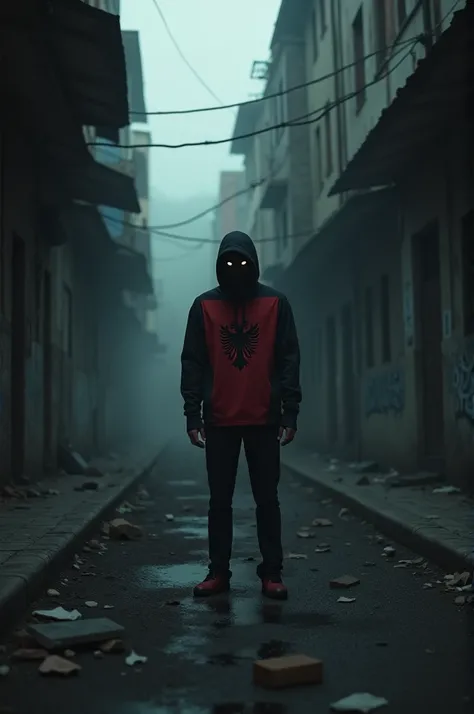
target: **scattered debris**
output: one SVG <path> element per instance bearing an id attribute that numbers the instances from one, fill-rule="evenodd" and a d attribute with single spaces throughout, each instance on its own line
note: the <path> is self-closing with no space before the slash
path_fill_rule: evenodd
<path id="1" fill-rule="evenodd" d="M 346 519 L 349 514 L 350 513 L 348 508 L 341 508 L 338 515 L 339 518 Z"/>
<path id="2" fill-rule="evenodd" d="M 75 651 L 74 651 L 70 649 L 66 649 L 63 654 L 64 654 L 64 657 L 69 658 L 74 658 L 76 655 Z"/>
<path id="3" fill-rule="evenodd" d="M 124 632 L 124 628 L 116 623 L 106 618 L 95 618 L 91 619 L 86 619 L 74 622 L 67 622 L 44 624 L 33 624 L 28 627 L 28 631 L 36 640 L 41 645 L 49 650 L 64 649 L 71 645 L 84 644 L 95 642 L 97 643 L 114 639 L 121 636 Z"/>
<path id="4" fill-rule="evenodd" d="M 123 653 L 125 650 L 125 646 L 123 640 L 119 639 L 112 639 L 102 644 L 100 650 L 106 654 L 114 654 Z"/>
<path id="5" fill-rule="evenodd" d="M 460 493 L 461 489 L 451 485 L 447 486 L 440 487 L 433 489 L 432 493 L 435 494 L 451 494 Z"/>
<path id="6" fill-rule="evenodd" d="M 98 603 L 95 601 L 85 601 L 85 606 L 89 608 L 96 608 L 98 607 Z"/>
<path id="7" fill-rule="evenodd" d="M 130 654 L 126 657 L 125 662 L 127 665 L 132 667 L 137 664 L 143 664 L 147 662 L 148 658 L 144 656 L 139 655 L 132 650 Z"/>
<path id="8" fill-rule="evenodd" d="M 386 546 L 383 550 L 383 553 L 385 557 L 394 557 L 396 553 L 396 549 L 394 547 L 390 546 Z"/>
<path id="9" fill-rule="evenodd" d="M 468 571 L 460 572 L 455 572 L 454 574 L 450 574 L 446 575 L 444 579 L 446 582 L 447 587 L 452 588 L 463 587 L 467 586 L 472 576 Z"/>
<path id="10" fill-rule="evenodd" d="M 114 605 L 106 604 L 105 606 L 104 604 L 104 609 L 107 610 L 109 610 L 114 609 Z"/>
<path id="11" fill-rule="evenodd" d="M 81 669 L 81 666 L 71 660 L 55 655 L 49 655 L 41 664 L 38 671 L 44 675 L 52 675 L 69 676 L 73 674 L 77 674 Z"/>
<path id="12" fill-rule="evenodd" d="M 116 512 L 122 515 L 124 514 L 133 512 L 134 508 L 130 505 L 131 504 L 125 503 L 121 505 L 116 509 Z"/>
<path id="13" fill-rule="evenodd" d="M 428 520 L 436 520 L 440 518 L 440 516 L 438 515 L 431 514 L 429 515 L 425 515 L 424 518 Z"/>
<path id="14" fill-rule="evenodd" d="M 143 530 L 138 526 L 124 519 L 119 518 L 111 521 L 108 525 L 109 526 L 108 533 L 111 539 L 120 540 L 135 540 L 140 539 L 143 535 Z"/>
<path id="15" fill-rule="evenodd" d="M 103 659 L 104 657 L 104 653 L 100 650 L 95 650 L 93 654 L 95 659 Z"/>
<path id="16" fill-rule="evenodd" d="M 423 584 L 423 589 L 432 589 L 433 587 L 432 583 L 431 583 L 428 582 Z"/>
<path id="17" fill-rule="evenodd" d="M 166 521 L 173 521 L 174 519 L 174 515 L 169 513 L 170 514 L 166 514 L 165 517 Z"/>
<path id="18" fill-rule="evenodd" d="M 312 526 L 317 527 L 329 527 L 333 525 L 332 521 L 326 518 L 315 518 L 312 522 Z"/>
<path id="19" fill-rule="evenodd" d="M 59 597 L 60 595 L 59 591 L 55 589 L 48 589 L 47 592 L 47 596 L 50 597 Z"/>
<path id="20" fill-rule="evenodd" d="M 315 548 L 315 552 L 318 553 L 323 553 L 330 552 L 331 550 L 331 548 L 329 544 L 325 543 L 321 543 Z"/>
<path id="21" fill-rule="evenodd" d="M 84 490 L 97 490 L 99 489 L 99 485 L 97 482 L 93 481 L 87 481 L 82 484 L 81 489 Z"/>
<path id="22" fill-rule="evenodd" d="M 58 460 L 61 467 L 67 474 L 76 475 L 83 475 L 87 472 L 88 465 L 84 458 L 77 452 L 73 450 L 72 446 L 70 444 L 66 445 L 60 445 L 58 448 Z"/>
<path id="23" fill-rule="evenodd" d="M 333 500 L 331 498 L 327 498 L 320 501 L 321 505 L 325 505 L 324 506 L 332 504 Z"/>
<path id="24" fill-rule="evenodd" d="M 388 701 L 384 698 L 375 696 L 368 693 L 355 693 L 330 705 L 332 710 L 338 712 L 359 712 L 362 714 L 368 714 L 377 709 L 388 705 Z"/>
<path id="25" fill-rule="evenodd" d="M 344 575 L 334 579 L 330 581 L 330 588 L 349 588 L 360 584 L 360 579 L 350 575 Z"/>
<path id="26" fill-rule="evenodd" d="M 289 553 L 287 557 L 288 557 L 288 559 L 296 560 L 300 560 L 307 559 L 308 556 L 305 554 L 293 553 Z"/>
<path id="27" fill-rule="evenodd" d="M 315 537 L 315 533 L 311 531 L 307 530 L 299 530 L 296 534 L 298 538 L 307 539 L 313 538 Z"/>
<path id="28" fill-rule="evenodd" d="M 48 656 L 48 652 L 44 649 L 34 648 L 21 648 L 13 652 L 11 656 L 13 660 L 22 661 L 30 661 L 43 660 Z"/>
<path id="29" fill-rule="evenodd" d="M 59 622 L 70 621 L 75 621 L 81 618 L 82 614 L 77 610 L 68 611 L 61 606 L 50 610 L 37 610 L 32 613 L 35 617 Z"/>
<path id="30" fill-rule="evenodd" d="M 337 602 L 340 603 L 352 603 L 356 601 L 356 598 L 352 598 L 346 597 L 343 596 L 343 597 L 338 598 Z"/>
<path id="31" fill-rule="evenodd" d="M 303 655 L 292 655 L 288 656 L 267 659 L 254 662 L 253 669 L 253 680 L 255 685 L 271 689 L 278 689 L 296 685 L 311 684 L 321 684 L 323 679 L 323 664 L 321 660 L 317 660 Z"/>
<path id="32" fill-rule="evenodd" d="M 376 563 L 371 561 L 365 561 L 364 563 L 364 567 L 376 567 Z"/>

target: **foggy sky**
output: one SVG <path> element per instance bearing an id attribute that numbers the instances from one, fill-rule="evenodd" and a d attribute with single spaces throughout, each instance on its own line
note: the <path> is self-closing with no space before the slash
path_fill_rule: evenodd
<path id="1" fill-rule="evenodd" d="M 159 0 L 159 4 L 184 54 L 214 92 L 227 104 L 248 100 L 249 94 L 261 90 L 261 82 L 249 79 L 252 60 L 267 60 L 269 44 L 280 0 L 241 0 L 237 3 L 226 0 Z M 144 69 L 145 93 L 148 111 L 180 109 L 215 105 L 216 101 L 206 92 L 180 58 L 168 37 L 152 0 L 122 0 L 122 28 L 139 30 Z M 218 172 L 223 169 L 240 168 L 240 160 L 229 156 L 229 144 L 214 147 L 199 147 L 184 149 L 152 149 L 151 170 L 151 185 L 173 197 L 185 197 L 203 192 L 211 195 L 216 191 Z M 149 117 L 154 141 L 161 143 L 176 143 L 225 137 L 231 135 L 235 118 L 235 110 L 224 110 L 217 112 L 177 117 Z"/>

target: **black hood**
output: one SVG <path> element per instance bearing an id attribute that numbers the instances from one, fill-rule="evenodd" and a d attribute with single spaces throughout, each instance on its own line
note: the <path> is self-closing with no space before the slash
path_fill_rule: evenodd
<path id="1" fill-rule="evenodd" d="M 216 267 L 218 267 L 219 262 L 223 255 L 230 252 L 236 252 L 241 254 L 248 260 L 252 262 L 256 271 L 257 281 L 260 276 L 259 262 L 257 252 L 254 244 L 251 238 L 245 233 L 238 231 L 233 231 L 235 232 L 228 233 L 222 240 L 219 248 Z"/>

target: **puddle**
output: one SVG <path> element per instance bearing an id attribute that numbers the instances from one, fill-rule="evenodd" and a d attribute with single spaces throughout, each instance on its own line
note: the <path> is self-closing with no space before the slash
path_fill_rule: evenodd
<path id="1" fill-rule="evenodd" d="M 203 664 L 207 663 L 207 656 L 196 656 L 196 649 L 202 648 L 209 644 L 208 638 L 198 632 L 188 632 L 188 634 L 173 638 L 169 645 L 164 650 L 165 654 L 183 656 L 197 664 Z"/>
<path id="2" fill-rule="evenodd" d="M 186 563 L 164 566 L 158 566 L 152 565 L 140 567 L 137 571 L 136 578 L 140 586 L 146 589 L 173 588 L 188 588 L 193 587 L 205 577 L 206 573 L 206 567 L 199 563 Z"/>
<path id="3" fill-rule="evenodd" d="M 171 535 L 179 534 L 186 540 L 207 540 L 208 536 L 208 531 L 207 524 L 202 526 L 189 524 L 177 528 L 167 529 L 164 533 Z"/>
<path id="4" fill-rule="evenodd" d="M 209 495 L 207 494 L 192 494 L 190 495 L 182 495 L 176 496 L 177 500 L 184 501 L 202 501 L 200 500 L 208 501 L 209 499 Z"/>

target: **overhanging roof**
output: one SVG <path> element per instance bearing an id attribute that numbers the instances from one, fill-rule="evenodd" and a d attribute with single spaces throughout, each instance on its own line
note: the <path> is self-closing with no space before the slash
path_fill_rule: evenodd
<path id="1" fill-rule="evenodd" d="M 125 57 L 121 34 L 119 17 L 92 7 L 79 0 L 48 0 L 49 16 L 46 26 L 47 38 L 57 62 L 57 67 L 62 76 L 65 90 L 68 94 L 77 118 L 82 125 L 111 127 L 117 129 L 129 125 L 129 113 Z"/>
<path id="2" fill-rule="evenodd" d="M 108 206 L 132 213 L 140 213 L 141 209 L 139 203 L 133 177 L 127 175 L 95 161 L 91 157 L 87 163 L 73 171 L 67 171 L 67 167 L 63 167 L 65 185 L 71 198 L 98 206 Z"/>
<path id="3" fill-rule="evenodd" d="M 19 18 L 17 22 L 7 16 L 6 23 L 0 30 L 0 39 L 4 64 L 9 70 L 3 72 L 2 116 L 5 121 L 20 125 L 31 142 L 48 161 L 55 158 L 71 164 L 79 164 L 88 160 L 89 154 L 84 138 L 81 125 L 72 112 L 69 100 L 55 66 L 43 27 L 38 17 L 30 25 Z"/>
<path id="4" fill-rule="evenodd" d="M 390 106 L 383 111 L 380 118 L 328 194 L 332 195 L 354 189 L 364 189 L 396 183 L 414 162 L 425 153 L 442 134 L 446 126 L 456 115 L 461 116 L 465 111 L 465 101 L 468 90 L 472 91 L 472 78 L 469 74 L 470 63 L 469 54 L 473 41 L 473 25 L 474 3 L 470 1 L 464 9 L 454 14 L 451 25 L 443 34 L 397 94 Z"/>

